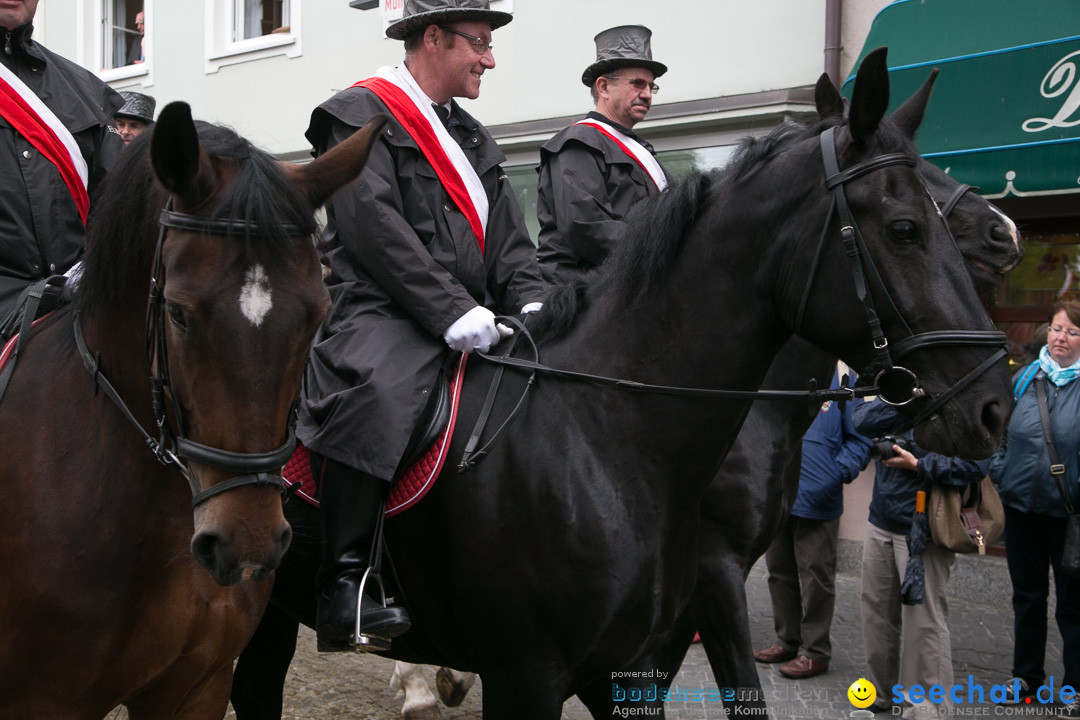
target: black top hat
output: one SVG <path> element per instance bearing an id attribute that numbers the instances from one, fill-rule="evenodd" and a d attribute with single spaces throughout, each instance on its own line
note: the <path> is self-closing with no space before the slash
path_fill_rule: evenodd
<path id="1" fill-rule="evenodd" d="M 389 26 L 386 30 L 386 36 L 392 39 L 403 40 L 413 32 L 434 24 L 476 20 L 490 23 L 493 30 L 512 22 L 513 16 L 509 13 L 490 10 L 489 0 L 405 0 L 402 18 Z"/>
<path id="2" fill-rule="evenodd" d="M 666 65 L 652 60 L 651 45 L 651 31 L 642 25 L 625 25 L 605 30 L 595 36 L 597 55 L 596 61 L 585 70 L 582 76 L 583 85 L 591 87 L 597 78 L 613 70 L 626 67 L 643 67 L 653 72 L 655 79 L 667 72 Z"/>
<path id="3" fill-rule="evenodd" d="M 154 114 L 156 106 L 156 99 L 140 93 L 128 91 L 119 91 L 125 103 L 114 115 L 114 117 L 130 118 L 149 124 L 154 123 Z"/>

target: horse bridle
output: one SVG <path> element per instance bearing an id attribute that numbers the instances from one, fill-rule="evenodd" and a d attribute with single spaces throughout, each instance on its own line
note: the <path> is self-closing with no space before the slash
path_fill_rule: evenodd
<path id="1" fill-rule="evenodd" d="M 173 432 L 166 409 L 165 391 L 170 385 L 166 338 L 164 329 L 165 311 L 162 277 L 163 266 L 162 251 L 168 228 L 213 235 L 248 234 L 257 229 L 256 223 L 244 220 L 206 217 L 173 211 L 171 196 L 159 217 L 159 230 L 150 285 L 146 324 L 146 350 L 151 369 L 150 381 L 153 411 L 159 435 L 157 440 L 147 432 L 100 370 L 100 353 L 92 355 L 87 347 L 77 313 L 74 320 L 75 340 L 84 364 L 93 377 L 95 395 L 100 387 L 142 435 L 149 449 L 162 464 L 175 467 L 187 478 L 192 494 L 192 506 L 196 507 L 211 498 L 234 488 L 252 485 L 272 485 L 283 493 L 287 486 L 280 471 L 293 453 L 297 442 L 294 429 L 290 423 L 286 442 L 278 448 L 264 453 L 238 453 L 198 443 L 185 437 L 183 417 L 177 398 L 172 398 L 173 414 L 177 422 L 178 432 Z M 196 478 L 185 460 L 239 475 L 201 490 Z M 306 236 L 305 229 L 294 223 L 284 223 L 280 226 L 290 235 Z"/>
<path id="2" fill-rule="evenodd" d="M 913 333 L 894 304 L 875 266 L 848 205 L 843 185 L 863 175 L 888 166 L 901 164 L 915 167 L 916 161 L 907 153 L 887 153 L 839 171 L 833 128 L 828 128 L 819 138 L 826 171 L 826 187 L 831 193 L 831 204 L 803 292 L 796 319 L 796 332 L 801 327 L 818 263 L 822 255 L 834 215 L 839 215 L 844 250 L 850 261 L 858 297 L 865 310 L 876 357 L 863 373 L 863 377 L 873 377 L 873 385 L 819 389 L 813 380 L 808 391 L 754 390 L 736 390 L 678 387 L 649 384 L 550 367 L 534 360 L 478 353 L 483 358 L 498 365 L 531 372 L 527 389 L 533 385 L 535 372 L 645 393 L 690 397 L 726 398 L 752 400 L 809 400 L 812 406 L 826 400 L 846 400 L 875 395 L 888 405 L 903 406 L 928 395 L 914 372 L 893 362 L 917 349 L 939 346 L 992 346 L 1000 349 L 930 402 L 909 424 L 917 425 L 931 416 L 954 396 L 1006 355 L 1005 334 L 999 331 L 976 331 L 954 330 Z M 891 345 L 885 336 L 874 299 L 875 295 L 881 298 L 908 335 Z M 977 191 L 973 186 L 960 184 L 939 210 L 942 223 L 965 193 Z M 513 323 L 528 340 L 535 356 L 536 347 L 523 324 L 514 318 L 500 317 L 500 321 Z M 476 462 L 467 455 L 461 465 L 466 469 Z M 953 237 L 946 222 L 946 232 Z"/>
<path id="3" fill-rule="evenodd" d="M 846 183 L 880 168 L 898 164 L 914 166 L 915 160 L 905 153 L 890 153 L 881 155 L 841 171 L 838 166 L 834 126 L 821 133 L 820 143 L 826 174 L 825 185 L 832 195 L 832 201 L 821 241 L 807 281 L 797 318 L 797 329 L 801 324 L 813 277 L 813 272 L 822 251 L 828 227 L 834 214 L 838 215 L 844 250 L 850 261 L 858 297 L 865 310 L 876 357 L 864 371 L 864 376 L 873 376 L 878 395 L 887 405 L 902 406 L 927 395 L 914 372 L 893 362 L 916 350 L 937 346 L 991 346 L 999 349 L 943 393 L 933 399 L 910 423 L 915 426 L 932 415 L 942 406 L 1007 354 L 1005 348 L 1005 334 L 999 331 L 977 331 L 953 330 L 913 333 L 894 303 L 878 272 L 848 205 L 844 187 Z M 884 334 L 874 297 L 883 302 L 903 328 L 906 336 L 891 346 Z M 951 239 L 953 237 L 944 218 L 971 186 L 959 186 L 939 214 Z"/>

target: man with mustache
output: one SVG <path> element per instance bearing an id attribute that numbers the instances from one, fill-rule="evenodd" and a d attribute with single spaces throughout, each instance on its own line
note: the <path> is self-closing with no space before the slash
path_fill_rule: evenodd
<path id="1" fill-rule="evenodd" d="M 582 74 L 582 82 L 590 89 L 596 108 L 583 119 L 559 132 L 541 148 L 537 209 L 540 226 L 538 257 L 546 279 L 555 282 L 566 282 L 599 265 L 617 244 L 625 226 L 621 219 L 644 198 L 661 192 L 670 180 L 655 157 L 654 149 L 631 129 L 646 117 L 658 88 L 654 81 L 666 72 L 666 66 L 651 59 L 651 30 L 638 24 L 611 28 L 595 36 L 597 59 Z"/>
<path id="2" fill-rule="evenodd" d="M 495 321 L 495 315 L 537 311 L 545 289 L 530 238 L 512 188 L 500 165 L 506 159 L 488 131 L 453 99 L 478 97 L 485 73 L 495 67 L 491 32 L 513 20 L 509 13 L 490 10 L 488 0 L 405 0 L 402 19 L 388 26 L 386 36 L 404 42 L 404 64 L 385 68 L 328 99 L 313 111 L 307 136 L 318 156 L 347 139 L 377 115 L 389 116 L 358 180 L 338 192 L 328 206 L 323 251 L 331 306 L 312 346 L 299 408 L 297 436 L 311 450 L 312 470 L 320 491 L 323 550 L 318 576 L 317 639 L 319 651 L 333 652 L 387 645 L 411 626 L 405 608 L 376 601 L 371 582 L 363 587 L 360 637 L 354 636 L 358 597 L 392 479 L 400 472 L 409 443 L 444 366 L 459 353 L 486 352 L 511 330 Z"/>

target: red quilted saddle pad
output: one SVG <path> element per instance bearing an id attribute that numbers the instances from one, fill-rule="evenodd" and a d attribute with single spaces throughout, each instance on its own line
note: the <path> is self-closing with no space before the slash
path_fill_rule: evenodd
<path id="1" fill-rule="evenodd" d="M 446 426 L 436 442 L 409 468 L 395 480 L 386 505 L 386 516 L 392 516 L 411 507 L 424 497 L 434 484 L 445 462 L 457 417 L 466 356 L 462 357 L 456 365 L 450 388 L 451 414 Z M 310 460 L 310 450 L 299 442 L 296 450 L 283 469 L 283 478 L 296 490 L 296 494 L 315 506 L 319 505 Z"/>

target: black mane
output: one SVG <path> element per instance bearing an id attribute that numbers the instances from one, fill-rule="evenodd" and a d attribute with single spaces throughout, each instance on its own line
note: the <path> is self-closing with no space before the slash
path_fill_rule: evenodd
<path id="1" fill-rule="evenodd" d="M 88 312 L 104 306 L 115 306 L 131 296 L 147 292 L 151 264 L 158 231 L 158 218 L 167 201 L 167 191 L 155 180 L 150 157 L 153 128 L 139 135 L 122 153 L 119 160 L 106 177 L 91 209 L 82 274 L 75 295 L 79 307 Z M 253 232 L 241 240 L 250 244 L 257 239 L 258 247 L 252 247 L 270 268 L 289 256 L 283 249 L 297 238 L 283 229 L 283 223 L 298 225 L 308 236 L 315 233 L 314 206 L 295 190 L 273 157 L 259 149 L 230 129 L 203 122 L 196 122 L 200 142 L 210 157 L 234 160 L 239 165 L 236 177 L 220 198 L 211 215 L 215 217 L 247 220 L 256 224 Z"/>

